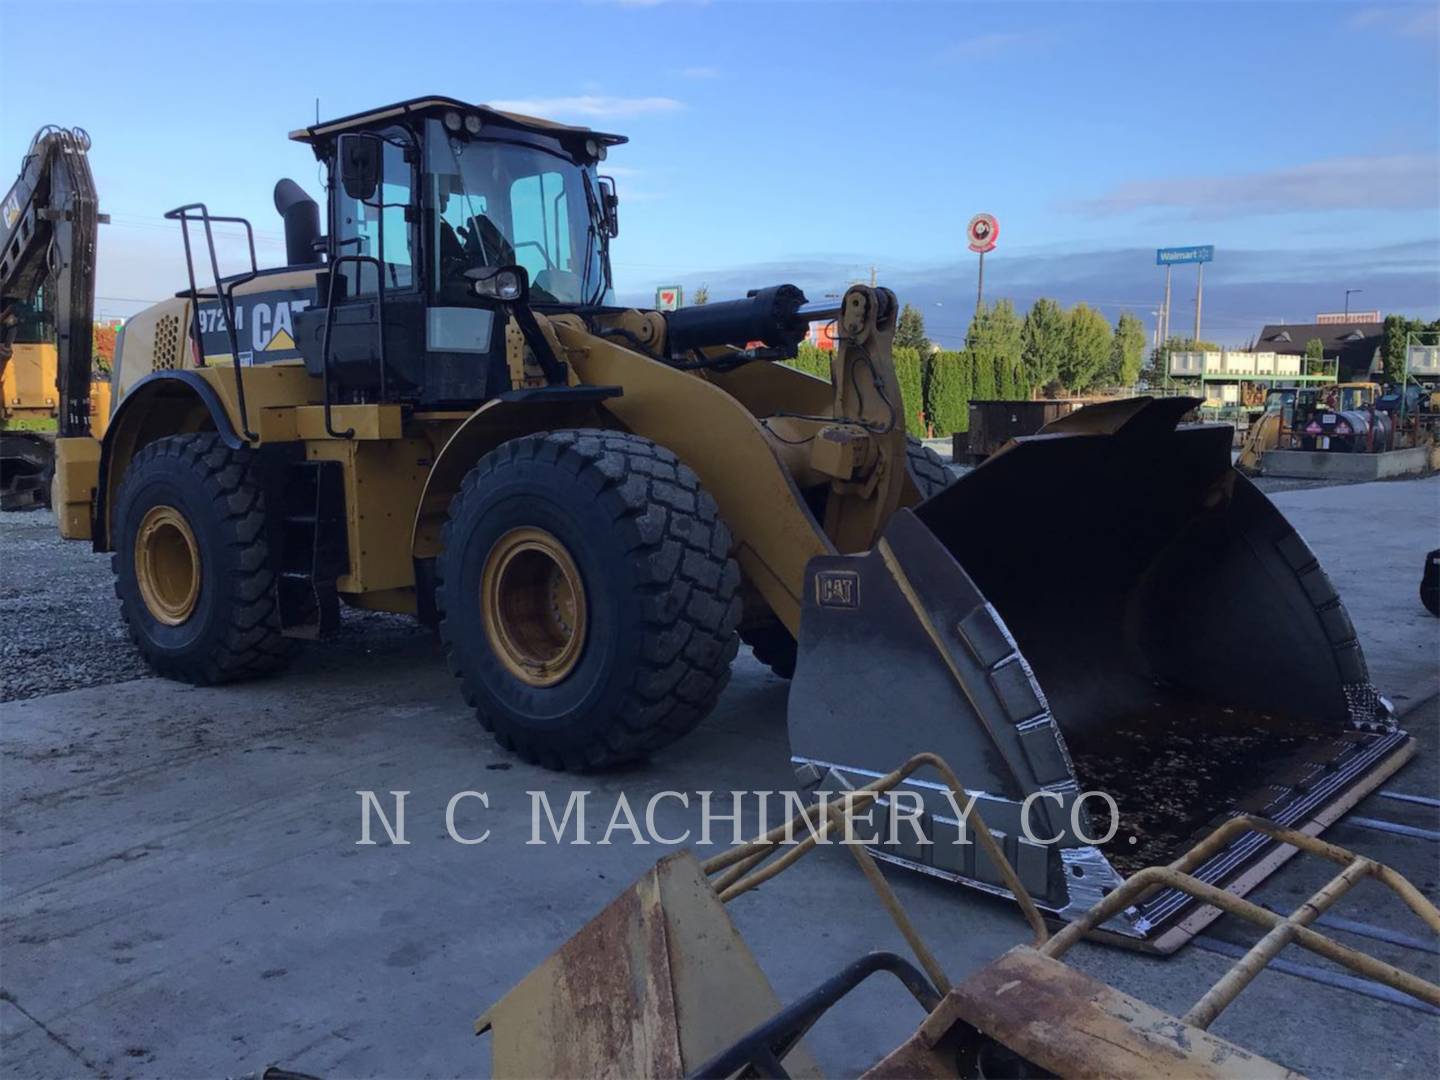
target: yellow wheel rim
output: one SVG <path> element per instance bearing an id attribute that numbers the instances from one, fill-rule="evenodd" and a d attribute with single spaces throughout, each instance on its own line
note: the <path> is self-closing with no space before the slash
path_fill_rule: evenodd
<path id="1" fill-rule="evenodd" d="M 485 631 L 492 649 L 509 672 L 530 686 L 545 687 L 559 683 L 573 671 L 582 654 L 586 633 L 586 601 L 582 578 L 567 549 L 556 537 L 542 529 L 527 527 L 511 530 L 498 539 L 486 558 L 481 580 L 480 597 Z"/>
<path id="2" fill-rule="evenodd" d="M 157 505 L 147 511 L 141 521 L 134 544 L 135 572 L 141 597 L 151 615 L 160 623 L 173 626 L 183 624 L 194 611 L 200 593 L 201 569 L 199 550 L 193 531 L 181 512 L 169 505 Z"/>

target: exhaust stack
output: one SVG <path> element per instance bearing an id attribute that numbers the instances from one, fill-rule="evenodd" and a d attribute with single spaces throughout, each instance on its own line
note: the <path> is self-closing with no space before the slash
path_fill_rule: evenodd
<path id="1" fill-rule="evenodd" d="M 285 178 L 277 182 L 273 194 L 274 204 L 284 223 L 287 266 L 307 266 L 316 264 L 321 260 L 315 246 L 321 235 L 320 214 L 318 204 L 293 180 Z"/>
<path id="2" fill-rule="evenodd" d="M 792 759 L 803 782 L 830 790 L 868 783 L 894 759 L 929 750 L 947 759 L 972 792 L 1028 890 L 1061 919 L 1087 909 L 1138 867 L 1168 862 L 1231 815 L 1254 812 L 1301 831 L 1319 832 L 1409 758 L 1415 748 L 1373 686 L 1350 618 L 1310 549 L 1263 494 L 1231 466 L 1228 425 L 1176 425 L 1193 400 L 1146 398 L 1083 409 L 1010 446 L 913 511 L 899 511 L 869 554 L 812 559 L 789 709 Z M 1004 892 L 997 872 L 973 845 L 957 844 L 957 815 L 935 783 L 911 780 L 924 805 L 924 844 L 908 825 L 876 855 L 992 892 Z M 1184 895 L 1162 892 L 1127 910 L 1110 929 L 1150 950 L 1171 951 L 1212 919 Z M 1200 878 L 1244 893 L 1290 854 L 1260 835 L 1246 832 L 1198 871 Z M 1093 791 L 1110 794 L 1119 809 L 1116 823 L 1105 803 Z"/>

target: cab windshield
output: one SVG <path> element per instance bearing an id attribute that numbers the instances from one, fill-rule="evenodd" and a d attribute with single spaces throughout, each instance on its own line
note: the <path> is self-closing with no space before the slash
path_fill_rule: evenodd
<path id="1" fill-rule="evenodd" d="M 587 305 L 605 302 L 610 287 L 603 226 L 599 213 L 593 166 L 579 165 L 561 151 L 525 141 L 451 137 L 437 120 L 429 122 L 427 176 L 436 229 L 434 279 L 442 290 L 463 281 L 466 269 L 519 264 L 528 270 L 534 302 Z"/>
<path id="2" fill-rule="evenodd" d="M 17 344 L 36 344 L 53 342 L 55 338 L 54 326 L 47 314 L 44 289 L 37 290 L 32 302 L 15 302 L 8 313 L 17 320 L 14 339 Z"/>
<path id="3" fill-rule="evenodd" d="M 1366 386 L 1358 387 L 1340 387 L 1339 406 L 1340 411 L 1353 411 L 1365 408 L 1371 403 L 1372 395 L 1371 387 Z"/>

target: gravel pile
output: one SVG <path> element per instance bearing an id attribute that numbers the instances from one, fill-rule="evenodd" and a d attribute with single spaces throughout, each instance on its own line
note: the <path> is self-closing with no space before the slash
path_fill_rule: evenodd
<path id="1" fill-rule="evenodd" d="M 50 511 L 0 513 L 0 700 L 17 700 L 79 687 L 104 684 L 141 677 L 148 672 L 124 629 L 113 589 L 109 554 L 94 554 L 87 542 L 61 541 Z"/>
<path id="2" fill-rule="evenodd" d="M 88 542 L 61 540 L 51 512 L 41 511 L 0 513 L 0 701 L 18 700 L 74 689 L 146 677 L 151 674 L 127 634 L 114 593 L 109 554 L 94 554 Z M 323 643 L 308 644 L 296 666 L 325 665 L 348 655 L 385 651 L 431 633 L 408 617 L 342 609 L 342 625 L 335 636 Z"/>

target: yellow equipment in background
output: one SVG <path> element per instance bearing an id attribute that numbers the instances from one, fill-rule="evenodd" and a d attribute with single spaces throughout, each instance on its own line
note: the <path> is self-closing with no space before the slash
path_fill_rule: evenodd
<path id="1" fill-rule="evenodd" d="M 15 341 L 0 344 L 0 510 L 26 509 L 48 504 L 54 467 L 54 443 L 58 414 L 58 352 L 42 301 L 34 307 L 16 304 L 0 321 L 14 321 Z M 91 434 L 102 439 L 111 403 L 110 382 L 97 378 L 90 386 Z"/>

